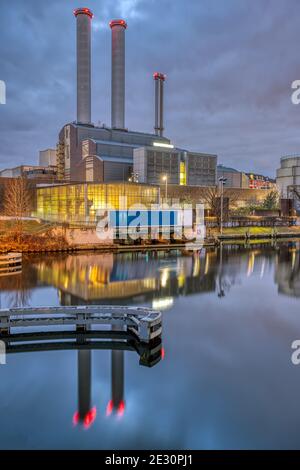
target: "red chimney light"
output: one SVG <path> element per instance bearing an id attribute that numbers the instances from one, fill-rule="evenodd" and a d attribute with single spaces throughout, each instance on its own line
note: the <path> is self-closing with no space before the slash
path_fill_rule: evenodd
<path id="1" fill-rule="evenodd" d="M 116 410 L 116 413 L 118 418 L 122 418 L 124 414 L 125 410 L 125 402 L 122 400 L 121 400 Z M 110 416 L 112 413 L 114 409 L 114 404 L 112 400 L 111 399 L 108 403 L 106 410 L 106 416 Z"/>
<path id="2" fill-rule="evenodd" d="M 76 411 L 73 417 L 73 425 L 76 426 L 78 424 L 79 420 L 79 413 L 80 412 Z"/>
<path id="3" fill-rule="evenodd" d="M 97 412 L 96 407 L 94 407 L 90 410 L 89 410 L 84 419 L 83 423 L 84 427 L 86 430 L 90 428 L 94 422 L 96 418 Z"/>
<path id="4" fill-rule="evenodd" d="M 76 17 L 80 14 L 84 14 L 89 16 L 92 19 L 94 15 L 93 15 L 92 11 L 88 8 L 78 8 L 74 10 L 74 14 Z"/>
<path id="5" fill-rule="evenodd" d="M 117 19 L 115 20 L 111 20 L 109 24 L 111 28 L 115 26 L 122 26 L 126 29 L 127 28 L 127 24 L 125 20 L 121 19 Z"/>
<path id="6" fill-rule="evenodd" d="M 125 404 L 123 400 L 122 400 L 119 405 L 118 409 L 117 410 L 117 415 L 119 418 L 123 417 L 125 410 Z"/>
<path id="7" fill-rule="evenodd" d="M 160 80 L 165 81 L 166 77 L 166 75 L 162 73 L 158 72 L 156 72 L 153 74 L 153 78 L 156 80 Z"/>
<path id="8" fill-rule="evenodd" d="M 92 409 L 87 412 L 83 420 L 83 426 L 86 430 L 90 428 L 96 419 L 97 411 L 96 407 L 93 407 Z M 78 411 L 76 411 L 73 417 L 73 425 L 76 426 L 78 425 L 80 420 L 80 416 Z"/>
<path id="9" fill-rule="evenodd" d="M 113 403 L 111 399 L 108 403 L 106 410 L 106 416 L 110 416 L 113 410 Z"/>

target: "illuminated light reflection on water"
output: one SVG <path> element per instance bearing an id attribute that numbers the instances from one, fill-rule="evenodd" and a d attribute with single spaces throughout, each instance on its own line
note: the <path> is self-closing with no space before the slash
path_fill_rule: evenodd
<path id="1" fill-rule="evenodd" d="M 8 354 L 7 365 L 0 366 L 0 448 L 184 448 L 203 449 L 250 448 L 299 448 L 298 425 L 300 418 L 298 399 L 300 387 L 300 368 L 291 363 L 291 342 L 300 338 L 300 262 L 299 242 L 276 245 L 225 246 L 221 250 L 211 249 L 189 256 L 172 253 L 118 255 L 90 253 L 31 256 L 25 260 L 22 275 L 0 278 L 1 307 L 25 306 L 100 304 L 143 305 L 163 311 L 163 344 L 155 350 L 159 358 L 152 367 L 143 367 L 135 350 L 65 350 Z"/>

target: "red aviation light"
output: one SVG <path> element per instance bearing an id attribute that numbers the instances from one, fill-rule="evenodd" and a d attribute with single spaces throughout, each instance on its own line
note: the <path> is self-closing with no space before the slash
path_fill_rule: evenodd
<path id="1" fill-rule="evenodd" d="M 161 359 L 164 360 L 165 356 L 165 350 L 163 346 L 161 349 Z"/>
<path id="2" fill-rule="evenodd" d="M 125 30 L 127 28 L 127 24 L 125 20 L 121 19 L 118 19 L 110 21 L 109 25 L 112 29 L 115 26 L 120 26 L 124 27 Z"/>
<path id="3" fill-rule="evenodd" d="M 156 72 L 153 74 L 153 78 L 156 80 L 160 80 L 165 81 L 166 77 L 166 75 L 162 73 L 158 72 Z"/>
<path id="4" fill-rule="evenodd" d="M 122 400 L 121 400 L 116 410 L 116 413 L 118 418 L 122 418 L 124 414 L 125 410 L 125 402 Z M 110 416 L 113 412 L 114 408 L 114 404 L 112 399 L 108 403 L 106 410 L 106 416 Z"/>
<path id="5" fill-rule="evenodd" d="M 83 420 L 83 426 L 85 430 L 89 429 L 91 427 L 95 420 L 97 415 L 97 411 L 96 407 L 93 407 L 92 409 L 87 412 Z M 76 411 L 73 417 L 73 425 L 76 426 L 79 424 L 80 418 L 79 413 L 80 412 Z"/>
<path id="6" fill-rule="evenodd" d="M 94 422 L 96 418 L 97 412 L 96 407 L 94 407 L 90 410 L 89 410 L 84 419 L 83 424 L 83 425 L 86 430 L 90 428 Z"/>
<path id="7" fill-rule="evenodd" d="M 111 399 L 108 403 L 106 410 L 106 416 L 110 416 L 113 410 L 113 403 Z"/>
<path id="8" fill-rule="evenodd" d="M 74 414 L 73 419 L 72 421 L 74 426 L 76 426 L 78 424 L 79 420 L 79 413 L 77 410 Z"/>
<path id="9" fill-rule="evenodd" d="M 76 17 L 80 14 L 84 14 L 89 16 L 92 19 L 94 15 L 93 15 L 92 11 L 88 8 L 78 8 L 74 10 L 74 14 Z"/>
<path id="10" fill-rule="evenodd" d="M 124 414 L 125 410 L 125 404 L 123 400 L 122 399 L 119 405 L 117 410 L 117 414 L 118 418 L 122 418 Z"/>

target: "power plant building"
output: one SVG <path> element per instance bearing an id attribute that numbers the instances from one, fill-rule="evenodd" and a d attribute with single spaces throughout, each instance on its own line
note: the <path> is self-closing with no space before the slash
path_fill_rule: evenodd
<path id="1" fill-rule="evenodd" d="M 59 184 L 37 187 L 37 205 L 36 216 L 44 220 L 55 222 L 63 222 L 85 224 L 96 224 L 99 217 L 99 211 L 108 207 L 118 210 L 133 206 L 138 202 L 142 207 L 151 208 L 151 204 L 158 204 L 160 197 L 160 191 L 158 186 L 127 183 L 113 183 L 109 184 L 93 183 Z"/>
<path id="2" fill-rule="evenodd" d="M 225 187 L 230 188 L 248 188 L 249 186 L 249 180 L 248 176 L 244 173 L 233 168 L 227 167 L 222 165 L 218 165 L 217 168 L 217 179 L 221 178 L 225 178 L 226 180 Z"/>
<path id="3" fill-rule="evenodd" d="M 56 166 L 56 150 L 54 149 L 47 149 L 45 150 L 41 150 L 39 153 L 39 166 L 47 167 L 52 166 Z"/>
<path id="4" fill-rule="evenodd" d="M 300 210 L 300 155 L 291 155 L 289 156 L 282 157 L 280 163 L 281 165 L 279 169 L 277 169 L 276 176 L 276 184 L 282 198 L 286 198 L 294 200 L 294 207 L 299 214 Z"/>
<path id="5" fill-rule="evenodd" d="M 209 155 L 189 152 L 173 148 L 166 148 L 162 145 L 156 143 L 151 147 L 147 147 L 139 148 L 134 150 L 134 174 L 138 179 L 138 181 L 143 183 L 158 184 L 162 184 L 162 175 L 167 177 L 168 184 L 196 186 L 214 186 L 216 183 L 216 169 L 217 157 L 213 155 Z"/>
<path id="6" fill-rule="evenodd" d="M 127 130 L 125 123 L 125 39 L 127 24 L 123 19 L 112 20 L 110 24 L 112 39 L 111 55 L 112 59 L 111 82 L 111 127 L 104 126 L 95 126 L 91 121 L 91 65 L 92 57 L 91 24 L 94 14 L 87 8 L 79 8 L 74 11 L 77 24 L 77 121 L 64 126 L 60 133 L 56 152 L 58 177 L 62 180 L 73 182 L 80 182 L 84 181 L 101 183 L 127 181 L 135 174 L 134 181 L 152 184 L 160 184 L 163 175 L 167 175 L 169 184 L 184 184 L 209 186 L 216 184 L 216 156 L 174 149 L 169 139 L 164 136 L 164 86 L 166 78 L 164 74 L 157 72 L 153 75 L 155 88 L 155 111 L 154 134 Z M 151 164 L 155 159 L 155 163 L 151 171 Z M 145 159 L 145 155 L 148 163 L 145 167 Z M 138 160 L 141 155 L 142 162 Z"/>

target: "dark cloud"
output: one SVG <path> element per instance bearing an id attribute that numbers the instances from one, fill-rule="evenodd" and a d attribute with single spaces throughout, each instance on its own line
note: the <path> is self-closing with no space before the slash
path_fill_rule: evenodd
<path id="1" fill-rule="evenodd" d="M 169 0 L 89 0 L 86 4 L 94 11 L 93 52 L 93 121 L 110 123 L 110 31 L 107 22 L 114 17 L 123 17 L 128 20 L 127 41 L 127 80 L 126 123 L 129 128 L 150 131 L 153 127 L 153 71 L 158 70 L 167 73 L 166 94 L 166 134 L 179 146 L 195 150 L 217 153 L 221 162 L 245 170 L 262 171 L 273 176 L 281 155 L 300 152 L 298 129 L 300 122 L 300 107 L 291 103 L 291 82 L 300 78 L 300 62 L 297 51 L 300 7 L 298 0 Z M 36 162 L 39 149 L 55 145 L 58 131 L 63 124 L 75 119 L 75 20 L 72 16 L 73 7 L 82 6 L 73 0 L 52 0 L 47 2 L 35 0 L 1 0 L 2 13 L 0 20 L 0 78 L 7 83 L 7 104 L 0 107 L 0 167 Z"/>

